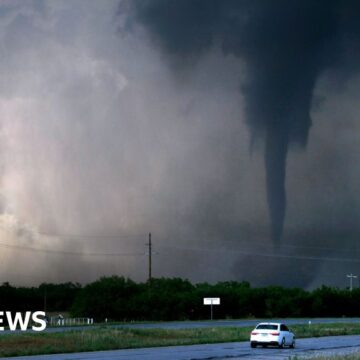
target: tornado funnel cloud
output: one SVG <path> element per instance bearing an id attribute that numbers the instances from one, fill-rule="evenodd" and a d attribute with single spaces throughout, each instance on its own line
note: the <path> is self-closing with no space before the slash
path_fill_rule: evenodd
<path id="1" fill-rule="evenodd" d="M 207 1 L 187 0 L 155 0 L 147 1 L 133 0 L 131 18 L 146 28 L 150 34 L 154 45 L 166 54 L 172 65 L 175 57 L 175 64 L 184 63 L 184 59 L 190 59 L 187 64 L 194 64 L 194 59 L 200 59 L 217 47 L 221 49 L 224 56 L 231 55 L 240 60 L 245 67 L 241 82 L 245 108 L 245 118 L 253 139 L 263 141 L 265 146 L 264 159 L 265 163 L 267 196 L 272 241 L 276 243 L 280 242 L 283 233 L 286 205 L 285 181 L 287 152 L 294 143 L 306 148 L 312 121 L 311 117 L 314 89 L 319 78 L 326 70 L 336 75 L 337 81 L 348 78 L 352 73 L 359 71 L 360 48 L 359 1 L 323 0 L 279 0 L 275 1 L 245 0 L 211 0 Z"/>
<path id="2" fill-rule="evenodd" d="M 271 233 L 271 238 L 274 243 L 279 243 L 281 240 L 283 231 L 286 207 L 286 191 L 285 187 L 286 171 L 286 162 L 288 146 L 288 135 L 270 128 L 268 128 L 266 133 L 265 152 L 266 185 L 267 193 L 267 198 L 269 210 Z"/>

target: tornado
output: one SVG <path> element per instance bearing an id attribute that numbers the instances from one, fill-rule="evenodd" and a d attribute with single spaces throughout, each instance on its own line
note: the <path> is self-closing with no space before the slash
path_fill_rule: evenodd
<path id="1" fill-rule="evenodd" d="M 271 223 L 271 239 L 276 244 L 280 241 L 282 236 L 285 216 L 286 204 L 285 177 L 286 179 L 286 163 L 288 144 L 288 138 L 287 134 L 277 132 L 270 128 L 266 132 L 265 157 L 266 181 L 267 198 Z"/>
<path id="2" fill-rule="evenodd" d="M 136 0 L 129 2 L 128 24 L 139 25 L 149 33 L 155 47 L 165 54 L 172 64 L 176 63 L 185 66 L 193 66 L 195 59 L 199 59 L 216 48 L 220 48 L 225 56 L 231 54 L 245 64 L 245 79 L 240 79 L 242 94 L 245 100 L 245 109 L 246 121 L 252 138 L 264 142 L 264 163 L 266 174 L 266 186 L 271 238 L 274 244 L 279 244 L 283 236 L 286 211 L 286 166 L 288 152 L 294 143 L 305 149 L 312 121 L 311 116 L 314 89 L 317 81 L 324 72 L 329 70 L 336 74 L 337 79 L 345 79 L 351 74 L 359 70 L 360 56 L 359 44 L 360 36 L 360 2 L 353 0 L 278 0 L 274 1 L 252 0 Z M 173 71 L 177 71 L 177 66 L 172 66 Z"/>

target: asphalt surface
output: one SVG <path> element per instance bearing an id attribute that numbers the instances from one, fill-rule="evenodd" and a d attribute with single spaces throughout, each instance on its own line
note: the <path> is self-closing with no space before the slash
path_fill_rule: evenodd
<path id="1" fill-rule="evenodd" d="M 311 324 L 322 323 L 360 323 L 360 318 L 310 318 L 308 319 L 270 319 L 236 320 L 225 320 L 203 321 L 189 321 L 175 322 L 153 323 L 134 324 L 116 325 L 113 326 L 120 327 L 138 328 L 149 329 L 155 328 L 174 329 L 198 328 L 217 327 L 249 327 L 254 326 L 260 322 L 279 322 L 284 323 L 290 326 L 294 324 L 309 324 L 309 320 Z"/>
<path id="2" fill-rule="evenodd" d="M 170 322 L 143 323 L 106 325 L 110 327 L 121 328 L 131 328 L 152 329 L 156 328 L 169 329 L 177 329 L 219 327 L 249 327 L 254 326 L 260 322 L 282 322 L 290 326 L 294 324 L 308 324 L 310 320 L 312 324 L 321 323 L 360 323 L 360 318 L 313 318 L 311 319 L 275 319 L 237 320 L 225 320 L 203 321 L 192 321 Z M 53 327 L 49 327 L 44 331 L 49 332 L 79 331 L 87 329 L 100 327 L 97 324 L 89 326 Z M 1 333 L 15 333 L 12 331 L 6 330 Z M 19 330 L 15 332 L 21 332 Z M 32 330 L 28 330 L 30 333 Z"/>
<path id="3" fill-rule="evenodd" d="M 150 348 L 126 350 L 92 352 L 69 354 L 31 356 L 21 357 L 21 360 L 90 360 L 105 359 L 109 360 L 113 359 L 126 360 L 203 360 L 248 359 L 263 360 L 267 359 L 278 360 L 288 359 L 292 357 L 305 358 L 322 355 L 342 355 L 360 351 L 360 336 L 340 336 L 338 337 L 330 337 L 301 339 L 297 340 L 297 344 L 295 349 L 262 348 L 251 349 L 249 342 L 199 345 L 156 348 Z M 1 358 L 10 360 L 15 358 Z"/>

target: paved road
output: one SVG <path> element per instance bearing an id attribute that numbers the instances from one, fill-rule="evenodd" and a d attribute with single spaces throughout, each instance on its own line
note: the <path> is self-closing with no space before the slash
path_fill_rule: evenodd
<path id="1" fill-rule="evenodd" d="M 191 321 L 155 323 L 134 324 L 118 325 L 114 325 L 119 327 L 140 328 L 155 328 L 176 329 L 195 328 L 218 327 L 249 327 L 254 326 L 260 322 L 283 322 L 289 325 L 298 324 L 308 324 L 310 320 L 312 324 L 321 323 L 360 323 L 360 318 L 311 318 L 307 319 L 273 319 L 237 320 L 226 320 L 204 321 Z"/>
<path id="2" fill-rule="evenodd" d="M 296 349 L 259 348 L 251 349 L 248 342 L 235 343 L 195 345 L 191 346 L 183 346 L 156 348 L 94 352 L 70 354 L 49 355 L 21 357 L 21 360 L 110 360 L 114 359 L 123 360 L 219 360 L 235 360 L 239 359 L 272 360 L 287 360 L 291 357 L 301 357 L 301 358 L 324 354 L 324 355 L 335 354 L 341 355 L 356 352 L 360 352 L 360 336 L 340 336 L 338 337 L 331 337 L 304 339 L 298 339 Z M 1 358 L 3 359 L 13 360 L 15 358 Z"/>
<path id="3" fill-rule="evenodd" d="M 258 323 L 264 321 L 283 322 L 289 325 L 298 324 L 308 324 L 310 320 L 312 324 L 321 323 L 360 323 L 360 318 L 311 318 L 307 319 L 275 319 L 237 320 L 225 320 L 203 321 L 190 321 L 168 322 L 144 323 L 109 325 L 109 327 L 122 328 L 132 328 L 151 329 L 155 328 L 170 329 L 205 328 L 210 327 L 249 327 L 254 326 Z M 53 327 L 49 327 L 44 331 L 49 332 L 79 331 L 94 328 L 100 326 L 95 324 L 90 326 Z M 2 334 L 13 334 L 15 331 L 4 330 Z M 18 330 L 14 333 L 19 333 L 22 331 Z M 33 332 L 30 328 L 27 332 Z"/>

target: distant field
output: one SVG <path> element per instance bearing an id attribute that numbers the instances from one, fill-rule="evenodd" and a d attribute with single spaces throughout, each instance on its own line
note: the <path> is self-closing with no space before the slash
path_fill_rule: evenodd
<path id="1" fill-rule="evenodd" d="M 0 356 L 12 356 L 59 353 L 107 350 L 163 346 L 229 342 L 248 341 L 251 328 L 233 327 L 222 327 L 190 329 L 133 329 L 104 327 L 92 328 L 81 331 L 72 331 L 57 333 L 26 333 L 8 334 L 0 336 Z M 360 324 L 354 323 L 342 323 L 338 324 L 330 324 L 298 325 L 291 326 L 297 337 L 318 337 L 322 336 L 360 334 Z"/>

